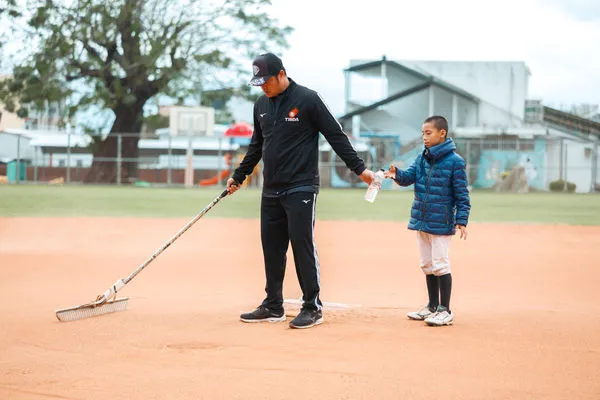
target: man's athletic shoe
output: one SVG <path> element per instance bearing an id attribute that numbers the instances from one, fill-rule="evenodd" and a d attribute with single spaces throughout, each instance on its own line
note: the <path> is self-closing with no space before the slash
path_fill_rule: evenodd
<path id="1" fill-rule="evenodd" d="M 240 317 L 241 321 L 249 323 L 260 322 L 281 322 L 287 320 L 283 309 L 279 310 L 273 310 L 261 305 L 254 310 L 254 311 L 246 313 L 241 314 Z"/>
<path id="2" fill-rule="evenodd" d="M 303 308 L 301 311 L 289 324 L 290 328 L 299 328 L 297 329 L 309 328 L 319 324 L 323 323 L 322 311 Z"/>
<path id="3" fill-rule="evenodd" d="M 435 313 L 425 319 L 425 323 L 430 326 L 439 326 L 452 325 L 454 320 L 453 315 L 446 307 L 439 305 Z"/>
<path id="4" fill-rule="evenodd" d="M 407 313 L 408 318 L 414 320 L 424 320 L 430 316 L 436 311 L 431 309 L 427 306 L 426 306 L 421 309 L 422 310 Z"/>

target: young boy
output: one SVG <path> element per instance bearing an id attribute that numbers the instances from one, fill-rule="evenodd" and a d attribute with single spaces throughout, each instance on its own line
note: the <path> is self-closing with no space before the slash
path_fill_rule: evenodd
<path id="1" fill-rule="evenodd" d="M 470 199 L 467 187 L 466 164 L 463 158 L 455 152 L 456 146 L 452 139 L 447 138 L 448 124 L 446 118 L 439 116 L 433 116 L 426 119 L 422 127 L 422 134 L 425 147 L 423 151 L 406 171 L 400 170 L 391 165 L 389 171 L 385 171 L 386 178 L 393 178 L 400 186 L 408 186 L 414 184 L 414 201 L 412 206 L 408 228 L 416 231 L 421 267 L 426 276 L 426 281 L 429 298 L 428 305 L 418 311 L 407 313 L 409 318 L 415 320 L 423 320 L 430 326 L 452 325 L 454 317 L 450 309 L 450 300 L 452 281 L 449 258 L 450 240 L 458 228 L 461 238 L 467 239 L 467 226 L 470 209 Z"/>

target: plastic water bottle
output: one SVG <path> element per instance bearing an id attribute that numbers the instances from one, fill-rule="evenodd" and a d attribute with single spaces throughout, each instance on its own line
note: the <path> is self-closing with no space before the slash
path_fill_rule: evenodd
<path id="1" fill-rule="evenodd" d="M 384 170 L 380 168 L 375 174 L 375 178 L 369 186 L 365 195 L 365 200 L 372 203 L 374 202 L 378 193 L 382 186 L 382 183 L 384 179 Z"/>

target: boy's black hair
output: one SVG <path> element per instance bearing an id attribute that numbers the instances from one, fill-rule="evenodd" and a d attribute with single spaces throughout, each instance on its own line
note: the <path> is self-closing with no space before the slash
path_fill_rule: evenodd
<path id="1" fill-rule="evenodd" d="M 446 119 L 442 116 L 432 116 L 427 118 L 424 122 L 425 123 L 433 123 L 433 124 L 436 128 L 436 129 L 440 130 L 445 129 L 447 135 L 448 133 L 448 123 Z"/>

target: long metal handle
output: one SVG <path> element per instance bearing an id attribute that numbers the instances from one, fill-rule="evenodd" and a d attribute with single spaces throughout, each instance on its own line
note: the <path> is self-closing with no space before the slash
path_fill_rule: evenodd
<path id="1" fill-rule="evenodd" d="M 123 283 L 126 284 L 128 283 L 140 272 L 157 257 L 174 242 L 184 233 L 195 223 L 201 218 L 211 209 L 223 198 L 227 196 L 228 190 L 226 189 L 207 206 L 191 220 L 178 232 L 167 242 L 133 272 L 127 278 L 123 279 Z"/>

